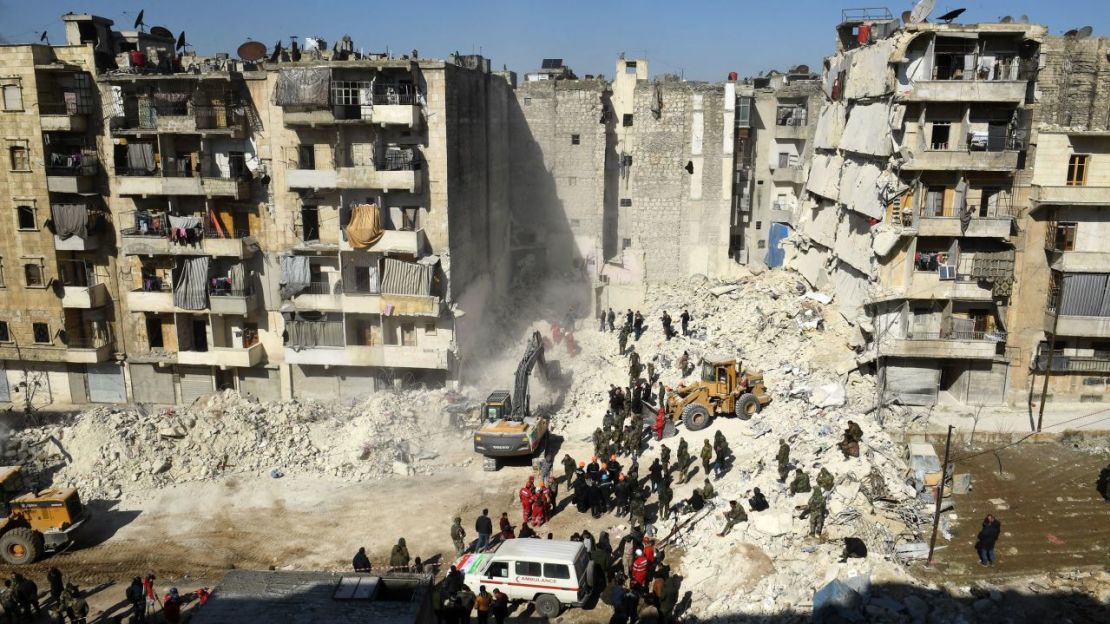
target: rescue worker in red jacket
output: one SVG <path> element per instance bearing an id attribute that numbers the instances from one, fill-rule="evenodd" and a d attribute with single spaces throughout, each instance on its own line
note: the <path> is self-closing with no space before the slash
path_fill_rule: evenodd
<path id="1" fill-rule="evenodd" d="M 519 496 L 522 508 L 523 521 L 526 525 L 531 519 L 533 499 L 535 495 L 533 484 L 534 482 L 534 476 L 529 476 L 525 485 L 519 491 Z"/>
<path id="2" fill-rule="evenodd" d="M 653 430 L 655 434 L 657 441 L 662 441 L 666 420 L 666 415 L 665 408 L 661 406 L 657 412 Z"/>
<path id="3" fill-rule="evenodd" d="M 650 562 L 641 549 L 635 551 L 636 557 L 631 567 L 631 577 L 632 585 L 641 589 L 646 588 Z"/>

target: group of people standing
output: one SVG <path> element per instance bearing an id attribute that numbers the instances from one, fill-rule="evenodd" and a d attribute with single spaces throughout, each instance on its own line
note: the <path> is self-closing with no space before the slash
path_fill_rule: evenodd
<path id="1" fill-rule="evenodd" d="M 646 330 L 645 323 L 645 318 L 639 310 L 634 311 L 629 307 L 623 317 L 623 322 L 619 329 L 618 340 L 620 347 L 620 353 L 624 355 L 629 337 L 638 342 Z M 600 332 L 617 332 L 616 322 L 618 316 L 611 307 L 606 310 L 602 310 L 598 318 Z M 660 320 L 665 339 L 669 341 L 678 334 L 674 327 L 672 318 L 668 311 L 663 311 Z M 688 310 L 684 309 L 680 315 L 681 335 L 686 336 L 690 335 L 689 325 L 692 318 Z"/>

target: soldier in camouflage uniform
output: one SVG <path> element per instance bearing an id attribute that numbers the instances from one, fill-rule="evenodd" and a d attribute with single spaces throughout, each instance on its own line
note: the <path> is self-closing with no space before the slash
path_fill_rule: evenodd
<path id="1" fill-rule="evenodd" d="M 784 483 L 789 472 L 789 460 L 790 448 L 785 440 L 780 439 L 780 446 L 776 458 L 778 466 L 779 480 L 780 483 Z"/>
<path id="2" fill-rule="evenodd" d="M 810 525 L 809 532 L 809 536 L 818 536 L 823 531 L 823 527 L 827 512 L 824 498 L 819 487 L 813 490 L 807 507 Z"/>
<path id="3" fill-rule="evenodd" d="M 796 472 L 795 477 L 789 486 L 791 494 L 805 493 L 810 491 L 811 487 L 808 475 L 800 468 Z"/>
<path id="4" fill-rule="evenodd" d="M 734 500 L 730 502 L 730 509 L 725 513 L 726 523 L 723 531 L 718 535 L 722 537 L 728 534 L 737 523 L 747 521 L 747 515 L 742 505 Z"/>
<path id="5" fill-rule="evenodd" d="M 821 487 L 826 492 L 831 490 L 834 485 L 834 476 L 828 471 L 826 467 L 822 467 L 816 480 L 819 487 Z"/>

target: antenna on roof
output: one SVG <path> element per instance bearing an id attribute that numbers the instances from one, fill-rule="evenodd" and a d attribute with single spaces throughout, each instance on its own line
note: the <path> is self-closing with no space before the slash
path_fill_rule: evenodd
<path id="1" fill-rule="evenodd" d="M 936 0 L 918 0 L 912 10 L 909 22 L 915 24 L 925 22 L 935 6 Z"/>
<path id="2" fill-rule="evenodd" d="M 143 20 L 145 10 L 140 10 L 134 22 L 133 28 L 137 29 L 141 32 L 146 32 L 142 29 L 145 27 L 145 23 Z"/>
<path id="3" fill-rule="evenodd" d="M 937 19 L 946 23 L 951 24 L 953 20 L 963 14 L 966 10 L 966 8 L 961 8 L 954 10 L 950 11 L 938 17 Z"/>

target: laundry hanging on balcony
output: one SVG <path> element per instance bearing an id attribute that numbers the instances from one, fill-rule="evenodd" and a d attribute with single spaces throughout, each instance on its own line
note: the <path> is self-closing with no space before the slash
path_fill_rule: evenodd
<path id="1" fill-rule="evenodd" d="M 179 258 L 177 266 L 174 272 L 174 290 L 173 295 L 175 307 L 190 310 L 200 310 L 208 308 L 207 282 L 208 278 L 209 258 L 205 256 Z"/>
<path id="2" fill-rule="evenodd" d="M 308 256 L 289 255 L 281 257 L 281 276 L 279 284 L 282 296 L 288 298 L 298 294 L 309 287 L 311 279 Z"/>
<path id="3" fill-rule="evenodd" d="M 52 210 L 55 233 L 58 237 L 64 240 L 74 236 L 84 240 L 88 235 L 88 210 L 86 204 L 52 204 Z"/>
<path id="4" fill-rule="evenodd" d="M 327 107 L 329 100 L 331 70 L 326 68 L 290 68 L 280 70 L 274 94 L 274 103 L 279 106 L 308 106 Z"/>
<path id="5" fill-rule="evenodd" d="M 347 240 L 354 249 L 362 249 L 372 246 L 380 240 L 384 232 L 381 224 L 380 211 L 376 204 L 360 204 L 352 207 L 349 221 L 346 227 Z"/>
<path id="6" fill-rule="evenodd" d="M 383 263 L 382 284 L 382 292 L 389 294 L 429 296 L 431 292 L 431 288 L 435 269 L 435 265 L 413 263 L 391 258 L 386 258 Z"/>
<path id="7" fill-rule="evenodd" d="M 129 143 L 127 147 L 127 162 L 129 171 L 133 174 L 137 174 L 141 173 L 152 174 L 156 169 L 153 153 L 153 145 L 149 143 Z"/>
<path id="8" fill-rule="evenodd" d="M 202 223 L 200 218 L 195 216 L 186 216 L 168 215 L 169 222 L 170 226 L 169 235 L 170 240 L 183 244 L 196 244 L 201 240 L 202 234 Z"/>

